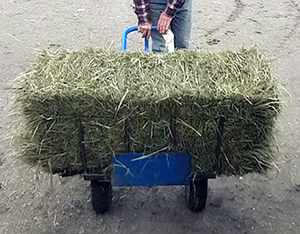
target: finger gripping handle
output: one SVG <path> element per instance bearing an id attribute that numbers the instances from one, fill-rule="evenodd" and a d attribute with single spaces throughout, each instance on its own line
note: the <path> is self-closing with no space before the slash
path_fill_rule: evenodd
<path id="1" fill-rule="evenodd" d="M 137 31 L 138 30 L 138 26 L 134 26 L 129 28 L 125 30 L 124 30 L 122 38 L 121 51 L 124 52 L 127 48 L 127 38 L 128 34 L 134 31 Z M 145 36 L 145 51 L 148 52 L 149 50 L 149 42 L 147 38 Z M 157 30 L 157 26 L 152 26 L 152 30 Z"/>

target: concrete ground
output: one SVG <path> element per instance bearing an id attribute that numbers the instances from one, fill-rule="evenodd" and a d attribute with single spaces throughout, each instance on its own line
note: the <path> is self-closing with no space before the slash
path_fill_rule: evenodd
<path id="1" fill-rule="evenodd" d="M 80 176 L 61 178 L 57 175 L 53 176 L 53 186 L 51 190 L 49 175 L 16 159 L 11 144 L 11 114 L 14 79 L 24 72 L 42 49 L 58 49 L 65 48 L 75 50 L 85 47 L 101 47 L 119 50 L 122 31 L 129 26 L 135 25 L 137 20 L 130 5 L 131 0 L 119 0 L 109 1 L 87 0 L 78 1 L 68 0 L 0 0 L 0 130 L 1 134 L 0 151 L 0 234 L 30 233 L 35 234 L 44 233 L 173 233 L 259 233 L 300 233 L 300 160 L 299 156 L 300 128 L 299 123 L 300 109 L 300 69 L 300 13 L 299 0 L 200 0 L 194 0 L 191 47 L 209 51 L 215 51 L 255 46 L 271 61 L 273 71 L 279 78 L 287 92 L 284 96 L 285 103 L 283 112 L 278 121 L 277 142 L 277 166 L 265 175 L 249 174 L 242 177 L 220 177 L 210 183 L 209 197 L 206 209 L 200 213 L 189 212 L 185 204 L 183 187 L 127 188 L 115 189 L 112 211 L 105 215 L 96 215 L 91 207 L 89 183 Z M 132 49 L 141 49 L 142 42 L 139 36 L 132 36 L 128 46 Z"/>

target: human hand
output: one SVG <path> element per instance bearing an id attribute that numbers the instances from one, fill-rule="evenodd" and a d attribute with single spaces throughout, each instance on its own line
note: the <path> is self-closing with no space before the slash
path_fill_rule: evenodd
<path id="1" fill-rule="evenodd" d="M 151 34 L 152 27 L 152 23 L 148 22 L 146 23 L 140 24 L 138 27 L 138 32 L 142 33 L 142 37 L 145 38 L 143 37 L 147 37 L 147 39 L 149 39 Z"/>
<path id="2" fill-rule="evenodd" d="M 170 24 L 172 20 L 172 17 L 168 16 L 165 12 L 162 12 L 162 14 L 160 16 L 157 27 L 157 30 L 162 34 L 166 33 L 166 32 L 169 28 Z"/>

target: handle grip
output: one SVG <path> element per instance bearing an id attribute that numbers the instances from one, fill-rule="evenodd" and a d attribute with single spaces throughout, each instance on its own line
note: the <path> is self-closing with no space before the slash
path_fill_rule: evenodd
<path id="1" fill-rule="evenodd" d="M 131 27 L 127 29 L 123 32 L 121 48 L 121 51 L 124 52 L 127 48 L 127 38 L 128 34 L 134 31 L 137 31 L 138 30 L 138 26 L 135 26 Z M 149 42 L 147 38 L 145 36 L 145 51 L 148 52 L 149 52 Z M 152 30 L 157 30 L 157 26 L 152 26 Z"/>

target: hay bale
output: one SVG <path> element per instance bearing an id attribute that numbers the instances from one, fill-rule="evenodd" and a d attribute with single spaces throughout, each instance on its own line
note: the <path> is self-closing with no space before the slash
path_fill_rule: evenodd
<path id="1" fill-rule="evenodd" d="M 179 51 L 175 53 L 155 55 L 138 52 L 121 53 L 110 51 L 88 49 L 74 52 L 60 51 L 53 53 L 43 51 L 18 85 L 15 104 L 19 118 L 17 135 L 19 152 L 27 161 L 47 166 L 50 158 L 53 170 L 57 172 L 67 167 L 76 169 L 81 167 L 79 148 L 78 123 L 81 117 L 86 128 L 86 143 L 89 150 L 88 166 L 108 167 L 111 155 L 128 151 L 135 152 L 187 152 L 191 154 L 194 171 L 208 171 L 217 170 L 221 173 L 232 174 L 242 174 L 255 171 L 261 172 L 270 167 L 273 161 L 271 148 L 275 121 L 280 108 L 280 103 L 276 81 L 271 73 L 269 64 L 253 47 L 250 50 L 242 49 L 236 52 L 228 51 L 213 53 L 190 51 Z M 220 160 L 216 159 L 215 154 L 219 125 L 219 120 L 222 116 L 226 121 L 222 140 Z M 130 150 L 126 142 L 126 131 L 130 136 Z"/>

